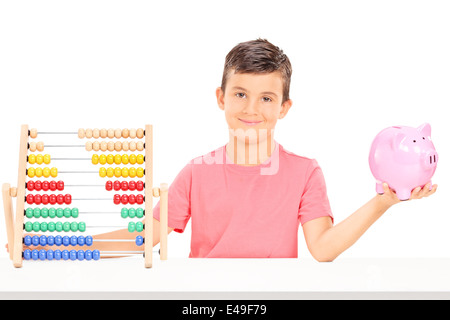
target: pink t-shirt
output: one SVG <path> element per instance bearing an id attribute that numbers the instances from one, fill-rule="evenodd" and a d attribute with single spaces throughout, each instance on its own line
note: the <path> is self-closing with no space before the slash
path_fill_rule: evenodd
<path id="1" fill-rule="evenodd" d="M 276 147 L 270 158 L 261 165 L 253 166 L 244 166 L 235 164 L 227 157 L 225 146 L 203 156 L 191 160 L 180 172 L 169 187 L 168 224 L 177 232 L 183 232 L 190 218 L 192 228 L 190 257 L 203 258 L 297 258 L 298 233 L 299 223 L 303 224 L 310 220 L 325 216 L 333 218 L 327 195 L 325 182 L 321 169 L 315 160 L 296 155 L 284 149 L 280 144 L 276 143 Z M 153 212 L 154 218 L 159 220 L 159 201 Z"/>

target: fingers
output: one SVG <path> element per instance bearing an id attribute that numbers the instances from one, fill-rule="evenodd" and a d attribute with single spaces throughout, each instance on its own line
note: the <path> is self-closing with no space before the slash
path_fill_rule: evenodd
<path id="1" fill-rule="evenodd" d="M 431 183 L 427 183 L 423 188 L 419 187 L 418 187 L 413 190 L 411 195 L 411 199 L 420 199 L 424 197 L 427 197 L 435 193 L 437 189 L 437 185 L 433 185 L 432 187 Z"/>

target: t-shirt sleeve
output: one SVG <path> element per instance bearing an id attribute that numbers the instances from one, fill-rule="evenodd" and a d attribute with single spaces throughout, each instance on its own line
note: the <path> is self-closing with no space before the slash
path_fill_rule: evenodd
<path id="1" fill-rule="evenodd" d="M 301 199 L 299 207 L 299 218 L 302 225 L 309 221 L 320 217 L 329 216 L 333 222 L 333 217 L 328 197 L 324 176 L 320 167 L 317 162 L 317 161 L 313 160 L 307 171 L 306 176 L 306 184 Z"/>
<path id="2" fill-rule="evenodd" d="M 183 232 L 189 220 L 191 215 L 190 196 L 192 176 L 192 164 L 187 164 L 178 174 L 170 185 L 168 191 L 168 226 L 174 229 L 174 231 L 181 233 Z M 160 221 L 160 203 L 159 200 L 153 211 L 153 216 L 156 220 Z"/>

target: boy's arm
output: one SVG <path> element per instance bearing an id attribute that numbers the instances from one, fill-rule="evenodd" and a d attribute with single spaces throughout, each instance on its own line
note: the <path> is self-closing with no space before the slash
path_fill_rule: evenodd
<path id="1" fill-rule="evenodd" d="M 356 242 L 373 223 L 385 212 L 393 205 L 401 201 L 385 182 L 383 185 L 384 195 L 377 195 L 347 218 L 333 227 L 331 217 L 322 217 L 309 221 L 303 225 L 303 231 L 308 248 L 313 257 L 319 261 L 332 261 L 343 252 Z M 434 185 L 430 191 L 430 184 L 426 184 L 423 188 L 418 187 L 412 192 L 411 199 L 418 199 L 429 196 L 436 191 L 438 185 Z"/>

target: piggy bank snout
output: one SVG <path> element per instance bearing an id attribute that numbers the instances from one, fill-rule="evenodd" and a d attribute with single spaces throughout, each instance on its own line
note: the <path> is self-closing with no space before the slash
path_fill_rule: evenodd
<path id="1" fill-rule="evenodd" d="M 425 167 L 429 168 L 436 167 L 437 165 L 438 159 L 438 155 L 436 151 L 435 150 L 431 150 L 426 153 L 424 159 L 424 163 Z"/>

